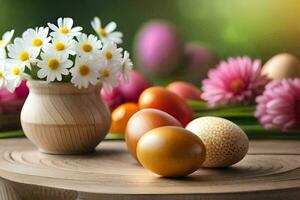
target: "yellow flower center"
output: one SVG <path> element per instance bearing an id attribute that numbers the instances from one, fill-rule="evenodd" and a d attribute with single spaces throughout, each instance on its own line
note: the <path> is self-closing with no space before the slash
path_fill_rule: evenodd
<path id="1" fill-rule="evenodd" d="M 104 37 L 106 37 L 108 34 L 106 30 L 102 28 L 99 29 L 99 34 L 100 34 Z"/>
<path id="2" fill-rule="evenodd" d="M 107 51 L 106 54 L 105 54 L 107 59 L 111 59 L 113 55 L 111 51 Z"/>
<path id="3" fill-rule="evenodd" d="M 235 79 L 237 80 L 232 81 L 230 85 L 231 89 L 235 92 L 237 92 L 243 88 L 244 87 L 244 83 L 242 80 L 238 79 Z"/>
<path id="4" fill-rule="evenodd" d="M 90 69 L 89 68 L 87 65 L 82 65 L 79 67 L 79 71 L 80 75 L 85 76 L 88 74 L 89 74 Z"/>
<path id="5" fill-rule="evenodd" d="M 56 70 L 59 66 L 59 61 L 56 59 L 50 59 L 48 62 L 48 68 L 51 70 Z"/>
<path id="6" fill-rule="evenodd" d="M 25 61 L 29 59 L 29 53 L 27 51 L 23 51 L 19 54 L 19 58 L 21 61 Z"/>
<path id="7" fill-rule="evenodd" d="M 110 75 L 110 71 L 106 69 L 105 69 L 101 72 L 101 76 L 105 78 L 109 77 Z"/>
<path id="8" fill-rule="evenodd" d="M 63 28 L 65 27 L 59 29 L 60 34 L 61 33 L 63 34 L 67 34 L 71 31 L 67 28 Z"/>
<path id="9" fill-rule="evenodd" d="M 0 78 L 3 78 L 3 70 L 0 69 Z"/>
<path id="10" fill-rule="evenodd" d="M 16 66 L 17 67 L 13 67 L 12 70 L 13 75 L 17 76 L 20 75 L 20 68 Z"/>
<path id="11" fill-rule="evenodd" d="M 83 51 L 88 52 L 92 51 L 93 48 L 90 44 L 86 43 L 82 45 L 82 47 Z"/>
<path id="12" fill-rule="evenodd" d="M 65 49 L 65 47 L 64 43 L 60 42 L 59 42 L 54 45 L 54 46 L 57 51 L 61 51 Z"/>
<path id="13" fill-rule="evenodd" d="M 39 38 L 37 38 L 32 41 L 32 45 L 36 47 L 40 47 L 43 43 L 43 41 Z"/>
<path id="14" fill-rule="evenodd" d="M 4 40 L 2 38 L 0 41 L 0 44 L 4 44 Z"/>

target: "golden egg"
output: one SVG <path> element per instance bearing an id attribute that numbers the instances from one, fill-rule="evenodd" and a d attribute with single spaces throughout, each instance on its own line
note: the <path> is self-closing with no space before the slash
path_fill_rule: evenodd
<path id="1" fill-rule="evenodd" d="M 274 56 L 266 62 L 262 69 L 262 74 L 266 75 L 269 78 L 273 80 L 278 80 L 290 78 L 300 77 L 300 62 L 298 58 L 297 58 L 291 54 L 287 53 L 282 53 Z"/>
<path id="2" fill-rule="evenodd" d="M 199 169 L 205 158 L 205 148 L 201 140 L 194 134 L 187 130 L 183 128 L 171 126 L 167 126 L 163 127 L 157 128 L 151 130 L 141 137 L 138 143 L 137 148 L 137 155 L 138 159 L 143 166 L 158 175 L 165 177 L 182 177 L 192 173 L 198 169 Z"/>
<path id="3" fill-rule="evenodd" d="M 164 126 L 177 126 L 182 127 L 182 126 L 179 121 L 178 121 L 172 116 L 167 113 L 160 110 L 154 109 L 142 109 L 134 114 L 129 120 L 126 127 L 125 136 L 125 140 L 128 150 L 135 159 L 137 160 L 136 151 L 137 144 L 139 140 L 144 134 L 153 129 L 156 128 Z"/>
<path id="4" fill-rule="evenodd" d="M 185 128 L 198 136 L 203 142 L 206 148 L 206 158 L 201 167 L 213 167 L 211 168 L 220 167 L 226 167 L 234 164 L 238 162 L 243 159 L 246 154 L 248 150 L 249 145 L 249 141 L 247 136 L 241 128 L 232 122 L 228 120 L 222 118 L 216 117 L 200 117 L 190 122 Z"/>

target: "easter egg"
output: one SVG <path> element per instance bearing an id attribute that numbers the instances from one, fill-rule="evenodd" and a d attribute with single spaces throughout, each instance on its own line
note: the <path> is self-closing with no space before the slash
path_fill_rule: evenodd
<path id="1" fill-rule="evenodd" d="M 210 68 L 212 68 L 217 62 L 217 54 L 206 46 L 195 43 L 189 43 L 185 45 L 184 50 L 184 65 L 186 68 L 186 76 L 188 76 L 189 80 L 193 82 L 197 83 L 201 81 L 208 76 L 207 75 L 207 74 Z"/>
<path id="2" fill-rule="evenodd" d="M 170 83 L 166 88 L 170 91 L 172 91 L 173 92 L 184 99 L 188 99 L 199 100 L 201 99 L 201 91 L 197 88 L 191 84 L 187 82 L 181 81 L 177 81 Z"/>
<path id="3" fill-rule="evenodd" d="M 135 103 L 124 103 L 116 108 L 112 113 L 111 115 L 112 119 L 112 125 L 111 123 L 110 133 L 115 133 L 124 134 L 127 123 L 131 116 L 139 110 L 139 108 L 137 104 Z"/>
<path id="4" fill-rule="evenodd" d="M 168 74 L 175 70 L 179 65 L 183 57 L 183 47 L 182 42 L 175 28 L 171 23 L 164 21 L 160 21 L 151 21 L 145 24 L 138 33 L 137 38 L 135 43 L 136 57 L 139 64 L 142 70 L 153 74 L 160 75 L 163 73 Z"/>
<path id="5" fill-rule="evenodd" d="M 122 94 L 118 88 L 117 87 L 113 89 L 111 93 L 107 92 L 103 89 L 101 91 L 101 95 L 104 101 L 106 102 L 112 112 L 117 106 L 118 106 L 122 104 L 124 101 L 123 95 Z"/>
<path id="6" fill-rule="evenodd" d="M 219 167 L 226 167 L 234 164 L 242 160 L 248 151 L 249 141 L 247 136 L 241 128 L 232 122 L 228 120 L 222 118 L 216 117 L 200 117 L 190 122 L 185 128 L 198 136 L 203 142 L 206 148 L 206 158 L 202 166 L 205 167 L 210 167 L 214 168 Z"/>
<path id="7" fill-rule="evenodd" d="M 150 87 L 150 83 L 147 81 L 143 75 L 136 71 L 132 71 L 130 75 L 130 80 L 127 84 L 122 78 L 120 81 L 119 89 L 126 102 L 137 102 L 140 95 L 146 88 Z"/>
<path id="8" fill-rule="evenodd" d="M 168 126 L 153 129 L 141 137 L 138 143 L 137 148 L 137 156 L 142 166 L 156 174 L 160 176 L 167 177 L 182 177 L 190 174 L 199 169 L 205 158 L 205 148 L 201 140 L 195 135 L 189 131 L 183 128 Z"/>
<path id="9" fill-rule="evenodd" d="M 161 110 L 168 113 L 177 119 L 184 126 L 192 120 L 193 116 L 192 110 L 191 109 L 187 104 L 184 99 L 180 97 L 174 93 L 162 87 L 150 87 L 145 90 L 140 96 L 138 104 L 141 109 L 146 108 L 153 108 Z"/>
<path id="10" fill-rule="evenodd" d="M 300 60 L 293 55 L 288 53 L 282 53 L 274 56 L 266 62 L 262 69 L 262 74 L 266 75 L 269 78 L 275 80 L 279 80 L 283 79 L 300 77 Z"/>
<path id="11" fill-rule="evenodd" d="M 126 127 L 125 136 L 125 140 L 129 151 L 135 159 L 137 159 L 136 154 L 136 147 L 139 140 L 145 133 L 155 128 L 165 126 L 176 126 L 180 127 L 182 126 L 179 121 L 178 121 L 172 116 L 165 112 L 155 109 L 142 109 L 134 114 L 129 120 Z"/>

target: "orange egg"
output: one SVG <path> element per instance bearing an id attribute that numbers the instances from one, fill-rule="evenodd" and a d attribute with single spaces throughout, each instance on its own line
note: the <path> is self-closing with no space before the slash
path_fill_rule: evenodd
<path id="1" fill-rule="evenodd" d="M 191 109 L 187 104 L 184 99 L 180 97 L 174 93 L 162 87 L 151 87 L 143 91 L 139 98 L 139 106 L 141 109 L 146 108 L 153 108 L 161 110 L 168 113 L 177 119 L 184 126 L 189 123 L 192 119 L 193 118 L 193 114 Z"/>
<path id="2" fill-rule="evenodd" d="M 134 114 L 128 121 L 125 133 L 125 140 L 129 151 L 135 159 L 137 159 L 136 154 L 136 147 L 139 140 L 145 133 L 155 128 L 163 126 L 176 126 L 181 127 L 181 123 L 172 116 L 165 112 L 155 109 L 142 109 Z"/>
<path id="3" fill-rule="evenodd" d="M 206 149 L 200 138 L 188 130 L 178 127 L 167 126 L 154 129 L 153 129 L 141 137 L 138 143 L 137 148 L 137 155 L 138 159 L 143 166 L 153 172 L 161 176 L 168 177 L 180 177 L 185 176 L 199 169 L 205 159 Z"/>
<path id="4" fill-rule="evenodd" d="M 200 100 L 201 98 L 201 92 L 198 88 L 191 84 L 187 82 L 181 81 L 175 81 L 171 83 L 165 88 L 168 89 L 170 91 L 174 92 L 174 93 L 183 98 L 186 99 Z"/>
<path id="5" fill-rule="evenodd" d="M 131 116 L 139 110 L 138 104 L 134 103 L 124 103 L 116 108 L 112 113 L 112 122 L 111 126 L 110 133 L 115 133 L 124 134 L 127 123 Z"/>

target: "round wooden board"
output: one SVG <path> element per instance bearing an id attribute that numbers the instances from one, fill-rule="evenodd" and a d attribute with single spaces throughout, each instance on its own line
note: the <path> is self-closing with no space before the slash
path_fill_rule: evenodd
<path id="1" fill-rule="evenodd" d="M 124 142 L 102 142 L 93 154 L 74 156 L 66 156 L 50 155 L 39 153 L 33 145 L 27 139 L 2 139 L 0 143 L 0 176 L 10 182 L 16 190 L 20 191 L 24 197 L 20 199 L 26 199 L 26 192 L 32 197 L 33 192 L 25 191 L 27 185 L 33 188 L 43 188 L 40 193 L 54 194 L 58 195 L 57 199 L 104 199 L 153 199 L 154 195 L 158 199 L 223 199 L 270 199 L 300 199 L 300 141 L 251 141 L 248 155 L 239 163 L 231 167 L 223 169 L 200 169 L 186 178 L 178 179 L 167 179 L 156 176 L 139 165 L 127 152 Z M 57 190 L 58 194 L 49 192 Z"/>

